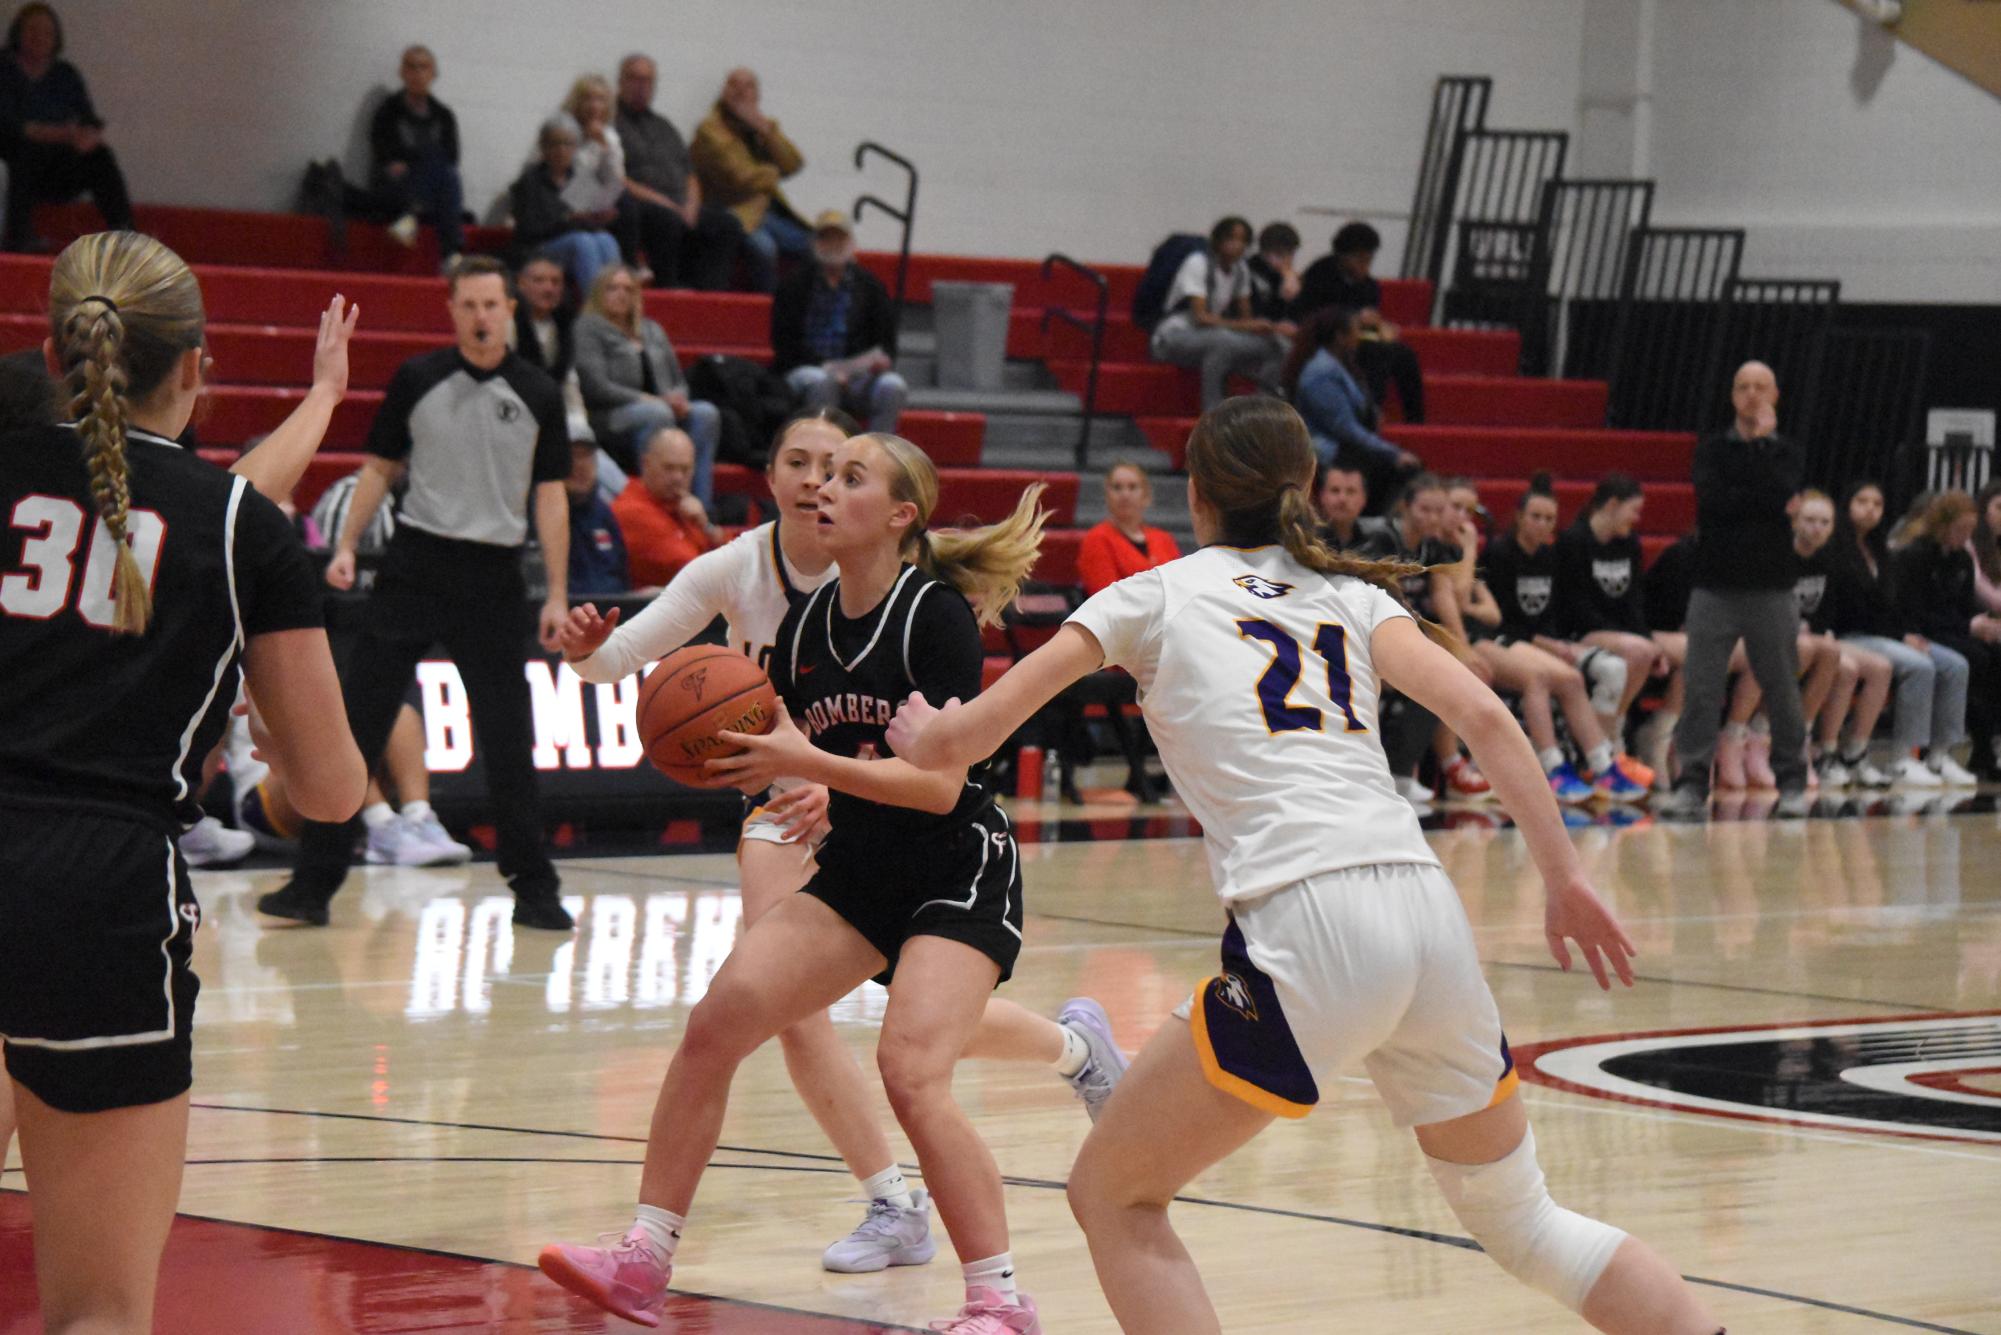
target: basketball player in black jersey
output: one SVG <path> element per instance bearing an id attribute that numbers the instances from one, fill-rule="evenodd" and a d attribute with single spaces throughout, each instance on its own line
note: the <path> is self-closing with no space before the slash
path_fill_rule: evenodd
<path id="1" fill-rule="evenodd" d="M 789 776 L 831 789 L 830 830 L 812 880 L 749 928 L 690 1017 L 655 1106 L 636 1219 L 615 1247 L 552 1246 L 543 1250 L 541 1268 L 565 1287 L 626 1318 L 657 1325 L 683 1222 L 718 1136 L 733 1074 L 742 1060 L 772 1036 L 878 976 L 890 990 L 876 1058 L 893 1110 L 915 1148 L 930 1192 L 965 1269 L 967 1305 L 939 1331 L 1037 1333 L 1034 1304 L 1016 1290 L 1000 1176 L 992 1155 L 951 1096 L 951 1071 L 973 1037 L 994 986 L 1008 977 L 1021 944 L 1022 882 L 1014 836 L 990 791 L 966 770 L 927 774 L 890 755 L 885 733 L 898 702 L 915 689 L 936 702 L 978 694 L 982 661 L 978 616 L 997 619 L 1035 560 L 1044 516 L 1032 487 L 1008 519 L 988 528 L 948 534 L 926 532 L 939 489 L 932 462 L 906 440 L 873 433 L 842 442 L 821 495 L 821 524 L 840 576 L 793 609 L 780 629 L 769 670 L 787 708 L 768 737 L 724 736 L 747 750 L 710 770 L 750 792 Z"/>
<path id="2" fill-rule="evenodd" d="M 11 431 L 0 446 L 0 740 L 0 1037 L 33 1203 L 37 1279 L 46 1330 L 148 1331 L 158 1264 L 177 1200 L 186 1139 L 195 979 L 188 962 L 200 915 L 175 837 L 201 813 L 191 798 L 243 677 L 249 678 L 264 755 L 288 775 L 295 801 L 323 819 L 344 818 L 359 805 L 366 775 L 344 719 L 313 570 L 289 522 L 247 479 L 210 467 L 172 443 L 184 431 L 202 386 L 204 315 L 196 279 L 171 251 L 138 233 L 102 233 L 80 239 L 60 255 L 51 274 L 49 366 L 63 378 L 66 424 Z"/>

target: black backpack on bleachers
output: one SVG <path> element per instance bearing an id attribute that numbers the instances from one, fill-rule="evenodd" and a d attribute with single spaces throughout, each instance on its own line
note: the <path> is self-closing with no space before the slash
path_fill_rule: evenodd
<path id="1" fill-rule="evenodd" d="M 712 353 L 697 360 L 688 373 L 688 394 L 691 399 L 708 401 L 717 407 L 722 424 L 717 459 L 762 470 L 766 464 L 770 439 L 792 411 L 792 395 L 783 378 L 747 359 Z"/>
<path id="2" fill-rule="evenodd" d="M 1169 312 L 1165 308 L 1166 299 L 1175 277 L 1189 255 L 1206 249 L 1207 239 L 1199 234 L 1177 233 L 1169 236 L 1154 249 L 1133 295 L 1131 313 L 1134 323 L 1150 334 Z"/>

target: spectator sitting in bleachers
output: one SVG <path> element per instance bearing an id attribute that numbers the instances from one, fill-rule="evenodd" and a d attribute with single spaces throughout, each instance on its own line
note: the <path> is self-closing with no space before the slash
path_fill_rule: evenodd
<path id="1" fill-rule="evenodd" d="M 1404 478 L 1422 468 L 1419 458 L 1376 433 L 1377 409 L 1357 373 L 1356 351 L 1360 343 L 1360 313 L 1343 308 L 1321 311 L 1300 328 L 1284 366 L 1281 386 L 1306 423 L 1314 449 L 1324 463 L 1338 460 L 1367 472 L 1372 494 L 1396 494 Z"/>
<path id="2" fill-rule="evenodd" d="M 438 62 L 428 47 L 414 44 L 403 51 L 398 71 L 403 90 L 384 99 L 373 115 L 369 132 L 371 193 L 383 214 L 393 218 L 388 230 L 405 247 L 415 243 L 420 220 L 436 227 L 443 259 L 447 264 L 463 250 L 463 204 L 458 127 L 453 111 L 429 93 L 438 75 Z"/>
<path id="3" fill-rule="evenodd" d="M 1088 530 L 1081 541 L 1078 554 L 1079 579 L 1086 595 L 1094 595 L 1117 581 L 1176 559 L 1182 554 L 1172 534 L 1144 522 L 1153 497 L 1150 477 L 1137 463 L 1121 460 L 1108 469 L 1104 483 L 1107 518 Z"/>
<path id="4" fill-rule="evenodd" d="M 1564 615 L 1562 633 L 1569 641 L 1610 652 L 1625 662 L 1625 683 L 1613 710 L 1601 710 L 1616 744 L 1623 732 L 1623 722 L 1650 677 L 1679 673 L 1680 662 L 1649 634 L 1644 602 L 1643 551 L 1636 533 L 1645 499 L 1640 484 L 1626 474 L 1614 472 L 1600 480 L 1585 510 L 1556 541 L 1559 599 Z M 1642 756 L 1636 765 L 1622 755 L 1622 765 L 1635 781 L 1651 784 L 1655 770 Z M 1679 714 L 1681 684 L 1671 677 L 1667 691 L 1670 711 Z"/>
<path id="5" fill-rule="evenodd" d="M 715 405 L 690 398 L 681 364 L 663 328 L 643 312 L 639 280 L 629 268 L 616 264 L 606 269 L 590 290 L 585 309 L 575 323 L 576 364 L 585 405 L 598 440 L 625 473 L 636 471 L 639 444 L 664 427 L 685 426 L 696 452 L 692 491 L 704 505 L 712 499 L 712 475 L 722 425 Z"/>
<path id="6" fill-rule="evenodd" d="M 570 404 L 575 382 L 574 311 L 565 300 L 564 274 L 561 265 L 549 255 L 535 254 L 525 261 L 515 275 L 516 299 L 515 348 L 521 356 L 550 375 L 565 391 L 566 407 Z"/>
<path id="7" fill-rule="evenodd" d="M 1298 231 L 1287 223 L 1275 220 L 1260 230 L 1257 237 L 1257 251 L 1247 261 L 1252 276 L 1252 310 L 1254 315 L 1272 321 L 1277 330 L 1289 337 L 1295 332 L 1294 312 L 1302 287 L 1302 279 L 1294 264 L 1301 240 Z"/>
<path id="8" fill-rule="evenodd" d="M 1245 257 L 1252 241 L 1252 226 L 1241 216 L 1221 219 L 1211 230 L 1208 247 L 1187 256 L 1176 274 L 1163 303 L 1164 318 L 1153 328 L 1150 353 L 1158 361 L 1200 370 L 1202 410 L 1206 412 L 1224 400 L 1229 375 L 1249 374 L 1265 388 L 1275 387 L 1287 347 L 1270 320 L 1256 317 L 1252 310 L 1252 276 Z"/>
<path id="9" fill-rule="evenodd" d="M 635 53 L 620 61 L 615 125 L 624 145 L 627 199 L 636 221 L 639 243 L 657 286 L 718 290 L 728 288 L 744 229 L 728 209 L 706 199 L 687 144 L 673 123 L 653 110 L 658 69 L 651 57 Z"/>
<path id="10" fill-rule="evenodd" d="M 1358 221 L 1346 224 L 1334 235 L 1332 253 L 1314 262 L 1305 272 L 1292 317 L 1303 323 L 1317 311 L 1336 306 L 1360 311 L 1365 339 L 1358 360 L 1374 401 L 1384 403 L 1390 383 L 1396 384 L 1404 422 L 1421 424 L 1425 419 L 1423 376 L 1415 352 L 1400 340 L 1398 328 L 1381 315 L 1381 283 L 1370 274 L 1374 258 L 1380 247 L 1380 235 L 1372 226 Z"/>
<path id="11" fill-rule="evenodd" d="M 510 206 L 517 247 L 526 252 L 542 251 L 563 264 L 578 292 L 587 292 L 605 266 L 620 262 L 619 242 L 607 228 L 616 220 L 616 213 L 579 214 L 565 201 L 564 192 L 573 177 L 582 134 L 573 117 L 560 112 L 543 123 L 538 139 L 539 159 L 529 164 L 510 188 Z"/>
<path id="12" fill-rule="evenodd" d="M 1940 786 L 1941 780 L 1931 772 L 1926 759 L 1948 753 L 1965 735 L 1969 668 L 1964 656 L 1913 631 L 1909 612 L 1898 597 L 1883 531 L 1884 496 L 1879 484 L 1865 479 L 1851 485 L 1836 516 L 1834 537 L 1830 544 L 1828 601 L 1832 626 L 1844 645 L 1858 646 L 1891 661 L 1895 699 L 1891 726 L 1896 759 L 1879 774 L 1867 762 L 1866 753 L 1839 757 L 1857 781 L 1871 787 L 1898 783 L 1920 787 Z"/>
<path id="13" fill-rule="evenodd" d="M 1556 638 L 1564 617 L 1559 595 L 1554 548 L 1557 508 L 1547 474 L 1533 478 L 1510 531 L 1496 535 L 1483 553 L 1480 573 L 1502 611 L 1499 635 L 1473 645 L 1492 670 L 1495 688 L 1520 695 L 1524 724 L 1559 802 L 1586 802 L 1596 794 L 1619 801 L 1638 800 L 1647 791 L 1620 769 L 1614 744 L 1605 731 L 1579 663 L 1584 651 Z M 1552 699 L 1561 707 L 1572 738 L 1583 758 L 1583 773 L 1573 766 L 1556 738 Z"/>
<path id="14" fill-rule="evenodd" d="M 688 492 L 695 466 L 695 447 L 686 433 L 672 426 L 660 426 L 644 444 L 638 472 L 610 506 L 625 543 L 630 582 L 639 589 L 663 588 L 683 566 L 720 543 L 721 533 L 709 523 L 702 503 Z"/>
<path id="15" fill-rule="evenodd" d="M 1974 561 L 1976 595 L 1985 612 L 2001 617 L 2001 480 L 1990 480 L 1976 495 L 1977 523 L 1967 551 Z"/>
<path id="16" fill-rule="evenodd" d="M 573 429 L 571 471 L 565 483 L 570 512 L 569 589 L 572 599 L 621 593 L 631 588 L 626 549 L 619 523 L 598 482 L 598 446 L 588 431 L 578 436 Z"/>
<path id="17" fill-rule="evenodd" d="M 1492 593 L 1478 577 L 1478 561 L 1488 539 L 1488 515 L 1477 490 L 1467 478 L 1447 479 L 1448 516 L 1444 533 L 1461 554 L 1448 570 L 1469 641 L 1490 637 L 1500 627 L 1501 613 Z"/>
<path id="18" fill-rule="evenodd" d="M 1800 564 L 1794 593 L 1805 632 L 1834 647 L 1838 657 L 1837 684 L 1809 725 L 1815 727 L 1815 763 L 1824 789 L 1845 788 L 1859 780 L 1866 786 L 1871 775 L 1857 775 L 1855 761 L 1866 769 L 1867 748 L 1888 700 L 1894 673 L 1890 658 L 1838 639 L 1840 587 L 1834 570 L 1837 552 L 1828 545 L 1834 529 L 1834 503 L 1825 493 L 1811 489 L 1803 493 L 1793 516 L 1794 548 Z"/>
<path id="19" fill-rule="evenodd" d="M 31 209 L 39 202 L 64 202 L 87 192 L 112 231 L 132 228 L 133 217 L 126 185 L 115 157 L 104 141 L 104 123 L 95 110 L 80 72 L 61 56 L 65 42 L 60 21 L 49 4 L 29 3 L 18 11 L 8 30 L 4 55 L 0 55 L 0 157 L 7 166 L 7 196 L 4 235 L 0 247 L 12 252 L 27 249 L 32 241 Z"/>
<path id="20" fill-rule="evenodd" d="M 754 71 L 740 67 L 729 72 L 718 100 L 698 127 L 691 153 L 703 187 L 714 202 L 732 210 L 742 230 L 754 290 L 766 292 L 776 291 L 780 255 L 803 258 L 812 250 L 813 236 L 786 197 L 779 183 L 804 168 L 804 156 L 761 107 L 761 85 Z"/>
<path id="21" fill-rule="evenodd" d="M 853 223 L 838 210 L 826 210 L 815 219 L 812 241 L 813 263 L 796 269 L 776 290 L 770 311 L 774 371 L 785 376 L 802 409 L 839 408 L 867 420 L 871 431 L 894 432 L 908 395 L 907 382 L 893 370 L 887 348 L 894 335 L 894 312 L 885 286 L 854 259 Z"/>
<path id="22" fill-rule="evenodd" d="M 1967 728 L 1973 744 L 1967 771 L 1983 780 L 2001 778 L 1995 751 L 1995 732 L 2001 721 L 2001 617 L 1983 610 L 1975 593 L 1972 560 L 1966 548 L 1979 519 L 1972 500 L 1964 491 L 1951 490 L 1935 494 L 1902 550 L 1894 557 L 1896 589 L 1909 610 L 1914 630 L 1928 640 L 1953 650 L 1968 661 Z M 1962 772 L 1935 748 L 1932 762 L 1948 783 L 1963 783 Z"/>
<path id="23" fill-rule="evenodd" d="M 1313 492 L 1316 508 L 1322 520 L 1321 536 L 1328 545 L 1339 551 L 1354 551 L 1370 539 L 1360 520 L 1368 500 L 1366 476 L 1361 470 L 1337 462 L 1318 466 Z"/>
<path id="24" fill-rule="evenodd" d="M 588 218 L 609 218 L 608 227 L 618 244 L 623 263 L 639 268 L 638 202 L 627 197 L 625 151 L 619 134 L 612 124 L 613 99 L 609 83 L 597 74 L 584 74 L 574 81 L 560 109 L 578 124 L 579 141 L 571 175 L 563 186 L 562 197 L 574 214 Z"/>

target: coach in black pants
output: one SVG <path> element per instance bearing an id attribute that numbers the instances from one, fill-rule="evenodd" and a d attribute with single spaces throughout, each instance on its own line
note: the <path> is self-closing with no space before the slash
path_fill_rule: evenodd
<path id="1" fill-rule="evenodd" d="M 508 349 L 506 332 L 514 313 L 505 272 L 496 260 L 478 256 L 461 262 L 450 283 L 450 308 L 458 345 L 411 359 L 394 376 L 371 431 L 365 467 L 325 577 L 337 589 L 353 586 L 356 544 L 393 482 L 407 470 L 408 490 L 343 680 L 350 727 L 365 758 L 379 761 L 417 663 L 440 641 L 451 654 L 467 690 L 499 838 L 498 864 L 517 897 L 513 920 L 519 926 L 567 930 L 575 924 L 558 899 L 559 880 L 544 846 L 532 750 L 531 700 L 523 658 L 529 612 L 519 563 L 531 512 L 551 583 L 538 628 L 543 645 L 553 648 L 566 616 L 569 440 L 560 393 L 550 377 Z M 320 926 L 352 860 L 355 826 L 307 823 L 290 883 L 258 902 L 265 914 Z"/>
<path id="2" fill-rule="evenodd" d="M 1803 800 L 1806 789 L 1805 727 L 1798 683 L 1797 637 L 1799 618 L 1793 592 L 1797 571 L 1787 507 L 1803 485 L 1804 459 L 1801 447 L 1776 434 L 1777 385 L 1771 368 L 1755 360 L 1738 369 L 1731 388 L 1736 424 L 1727 432 L 1699 442 L 1693 468 L 1699 532 L 1692 592 L 1687 615 L 1686 704 L 1674 736 L 1680 772 L 1666 808 L 1691 815 L 1706 809 L 1710 770 L 1727 692 L 1729 658 L 1739 639 L 1763 694 L 1772 734 L 1771 762 L 1783 800 Z"/>

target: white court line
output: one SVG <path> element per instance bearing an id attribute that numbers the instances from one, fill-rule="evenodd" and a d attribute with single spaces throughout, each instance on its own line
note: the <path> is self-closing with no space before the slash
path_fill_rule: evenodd
<path id="1" fill-rule="evenodd" d="M 1820 1132 L 1787 1122 L 1750 1123 L 1741 1119 L 1635 1106 L 1609 1106 L 1586 1095 L 1568 1095 L 1556 1093 L 1530 1095 L 1531 1082 L 1523 1080 L 1519 1097 L 1527 1104 L 1567 1112 L 1665 1122 L 1750 1134 L 1781 1135 L 1855 1149 L 1887 1149 L 1976 1162 L 1992 1167 L 2001 1166 L 2001 1154 L 1987 1154 L 1947 1148 L 1892 1136 L 1873 1136 Z M 1336 1077 L 1337 1082 L 1375 1087 L 1366 1076 L 1344 1075 Z"/>

